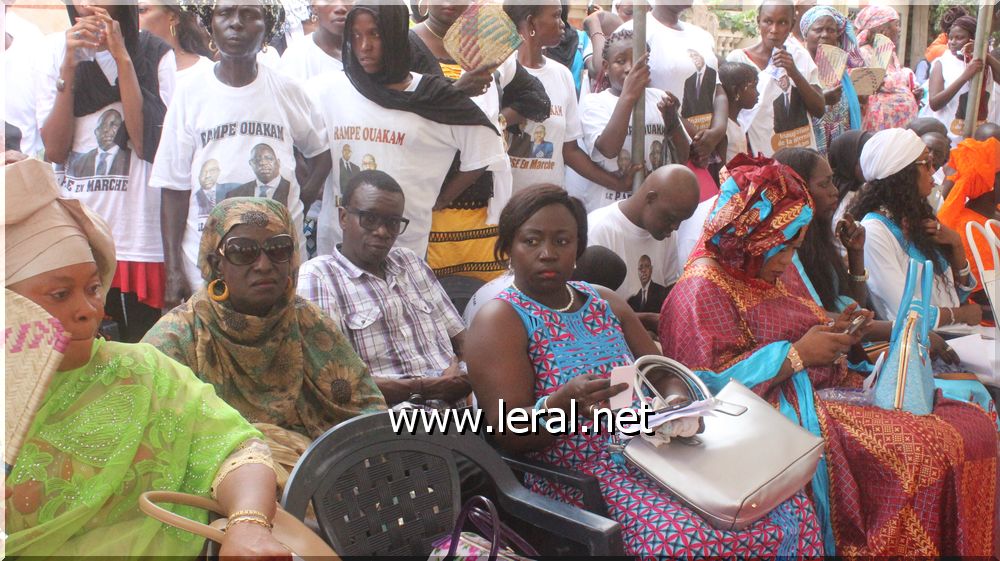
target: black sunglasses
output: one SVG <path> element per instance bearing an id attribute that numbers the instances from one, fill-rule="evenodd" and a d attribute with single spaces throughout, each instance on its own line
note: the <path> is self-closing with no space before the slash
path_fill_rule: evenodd
<path id="1" fill-rule="evenodd" d="M 219 254 L 232 264 L 238 266 L 245 266 L 254 263 L 263 251 L 272 263 L 284 263 L 290 260 L 294 252 L 294 244 L 292 236 L 287 234 L 278 234 L 260 243 L 249 238 L 237 237 L 227 239 L 218 250 Z"/>
<path id="2" fill-rule="evenodd" d="M 395 216 L 387 216 L 369 211 L 356 209 L 348 207 L 344 207 L 347 212 L 358 216 L 361 227 L 369 231 L 376 231 L 380 225 L 385 225 L 388 232 L 392 235 L 398 235 L 404 233 L 410 221 L 407 218 Z"/>

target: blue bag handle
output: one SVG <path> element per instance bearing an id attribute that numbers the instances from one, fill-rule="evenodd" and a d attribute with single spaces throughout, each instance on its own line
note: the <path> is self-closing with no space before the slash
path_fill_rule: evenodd
<path id="1" fill-rule="evenodd" d="M 929 348 L 929 333 L 931 328 L 930 321 L 932 305 L 931 301 L 933 289 L 933 282 L 934 274 L 933 263 L 929 260 L 925 260 L 921 274 L 922 290 L 922 304 L 920 337 L 921 343 L 925 348 Z"/>
<path id="2" fill-rule="evenodd" d="M 909 261 L 909 266 L 905 282 L 903 296 L 899 305 L 891 336 L 891 341 L 896 341 L 902 330 L 905 324 L 906 319 L 912 306 L 914 294 L 918 277 L 918 262 L 911 258 Z M 927 301 L 926 294 L 923 302 Z"/>

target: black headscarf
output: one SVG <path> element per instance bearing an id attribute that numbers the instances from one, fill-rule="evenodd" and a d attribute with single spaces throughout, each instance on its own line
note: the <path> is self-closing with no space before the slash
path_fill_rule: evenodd
<path id="1" fill-rule="evenodd" d="M 564 24 L 564 35 L 559 45 L 555 47 L 545 49 L 545 55 L 559 62 L 568 68 L 572 67 L 573 61 L 577 53 L 579 38 L 577 31 L 569 24 L 568 20 L 569 6 L 563 4 L 561 16 Z"/>
<path id="2" fill-rule="evenodd" d="M 828 151 L 828 160 L 833 172 L 833 181 L 839 192 L 839 199 L 843 199 L 848 192 L 857 191 L 863 183 L 857 177 L 855 172 L 863 146 L 872 135 L 870 131 L 852 130 L 840 135 L 832 141 Z"/>
<path id="3" fill-rule="evenodd" d="M 282 34 L 285 20 L 285 12 L 280 0 L 257 0 L 256 4 L 262 8 L 265 19 L 264 43 L 269 44 L 277 39 L 275 38 Z M 212 31 L 212 18 L 214 10 L 217 4 L 217 0 L 181 0 L 181 9 L 195 14 L 211 37 Z"/>
<path id="4" fill-rule="evenodd" d="M 152 162 L 157 150 L 167 107 L 160 96 L 158 77 L 158 66 L 163 56 L 172 50 L 168 44 L 147 32 L 139 32 L 138 9 L 135 4 L 123 4 L 111 7 L 110 13 L 119 24 L 126 48 L 136 73 L 142 97 L 143 129 L 143 151 L 139 156 L 143 161 Z M 112 103 L 122 101 L 117 79 L 115 84 L 111 84 L 96 61 L 83 61 L 78 64 L 75 73 L 74 104 L 74 117 L 82 117 L 93 113 Z M 114 141 L 122 150 L 127 148 L 128 135 L 127 127 L 121 126 Z M 78 14 L 71 2 L 67 7 L 71 24 L 75 24 Z M 74 56 L 73 52 L 66 56 Z"/>
<path id="5" fill-rule="evenodd" d="M 411 112 L 434 122 L 451 125 L 483 125 L 496 133 L 496 129 L 486 116 L 468 96 L 456 89 L 443 77 L 424 74 L 413 92 L 389 89 L 386 85 L 404 81 L 410 71 L 411 55 L 408 28 L 409 15 L 406 7 L 402 2 L 388 1 L 374 5 L 357 5 L 349 12 L 345 24 L 342 57 L 345 72 L 353 85 L 364 97 L 384 108 Z M 353 51 L 350 39 L 356 17 L 360 12 L 367 12 L 375 18 L 382 43 L 382 69 L 377 73 L 369 75 L 361 65 Z"/>

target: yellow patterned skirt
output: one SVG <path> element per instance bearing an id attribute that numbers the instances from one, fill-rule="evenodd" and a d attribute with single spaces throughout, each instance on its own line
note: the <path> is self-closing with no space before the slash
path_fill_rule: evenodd
<path id="1" fill-rule="evenodd" d="M 505 269 L 505 264 L 494 260 L 494 248 L 498 232 L 497 225 L 486 225 L 487 207 L 475 209 L 455 209 L 451 208 L 433 212 L 427 255 L 427 262 L 437 277 L 460 275 L 477 278 L 487 282 L 501 275 Z"/>

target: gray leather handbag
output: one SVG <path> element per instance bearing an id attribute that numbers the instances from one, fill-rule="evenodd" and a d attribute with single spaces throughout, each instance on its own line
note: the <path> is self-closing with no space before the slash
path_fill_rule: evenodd
<path id="1" fill-rule="evenodd" d="M 760 519 L 810 482 L 823 452 L 823 440 L 790 421 L 766 401 L 735 380 L 731 381 L 714 397 L 700 378 L 682 364 L 661 356 L 643 356 L 636 361 L 636 391 L 651 392 L 662 399 L 649 379 L 650 374 L 671 374 L 681 378 L 690 389 L 692 400 L 712 400 L 715 405 L 713 412 L 704 417 L 704 431 L 692 438 L 675 438 L 658 448 L 640 436 L 630 439 L 624 450 L 625 458 L 669 491 L 672 495 L 698 513 L 712 526 L 724 530 L 740 530 Z"/>

